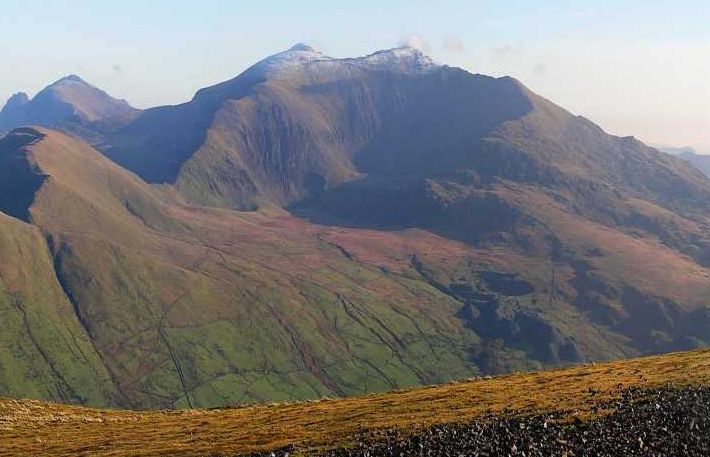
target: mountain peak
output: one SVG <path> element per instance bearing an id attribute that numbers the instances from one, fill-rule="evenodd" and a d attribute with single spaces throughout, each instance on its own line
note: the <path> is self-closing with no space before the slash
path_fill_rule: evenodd
<path id="1" fill-rule="evenodd" d="M 289 51 L 299 51 L 308 52 L 319 53 L 319 51 L 313 47 L 305 43 L 297 43 L 288 50 Z"/>
<path id="2" fill-rule="evenodd" d="M 433 59 L 417 48 L 409 47 L 401 47 L 379 51 L 364 57 L 337 59 L 329 57 L 312 47 L 304 43 L 298 43 L 287 50 L 268 57 L 252 67 L 249 71 L 254 74 L 268 78 L 282 77 L 291 74 L 290 70 L 309 64 L 317 64 L 320 70 L 328 71 L 333 69 L 333 65 L 340 64 L 382 71 L 392 71 L 408 73 L 416 73 L 429 71 L 440 66 Z"/>
<path id="3" fill-rule="evenodd" d="M 81 82 L 85 82 L 82 78 L 75 74 L 70 74 L 60 79 L 60 81 L 64 81 Z"/>
<path id="4" fill-rule="evenodd" d="M 8 100 L 5 105 L 0 112 L 0 113 L 4 114 L 16 109 L 27 104 L 30 100 L 27 94 L 23 92 L 18 92 L 11 96 Z"/>
<path id="5" fill-rule="evenodd" d="M 222 97 L 241 93 L 246 86 L 266 80 L 282 80 L 294 78 L 303 78 L 322 81 L 330 79 L 346 78 L 353 71 L 367 71 L 400 73 L 409 74 L 425 73 L 441 67 L 419 49 L 408 47 L 402 47 L 379 51 L 364 57 L 344 58 L 336 58 L 330 57 L 306 43 L 297 43 L 286 50 L 272 55 L 258 62 L 234 78 L 219 84 L 199 90 L 193 98 L 206 97 Z"/>
<path id="6" fill-rule="evenodd" d="M 90 85 L 80 77 L 79 76 L 74 74 L 70 74 L 61 78 L 50 85 L 49 87 L 69 83 L 77 83 L 85 85 Z"/>
<path id="7" fill-rule="evenodd" d="M 395 48 L 378 51 L 374 53 L 357 60 L 371 67 L 395 70 L 405 72 L 425 72 L 440 67 L 432 58 L 419 49 L 407 46 L 404 46 Z"/>
<path id="8" fill-rule="evenodd" d="M 259 62 L 246 71 L 249 73 L 254 74 L 262 77 L 271 78 L 283 76 L 290 69 L 317 61 L 333 60 L 309 45 L 303 43 L 299 43 L 286 50 L 270 56 Z"/>
<path id="9" fill-rule="evenodd" d="M 11 98 L 0 113 L 0 132 L 5 132 L 24 125 L 38 125 L 54 127 L 66 121 L 90 123 L 109 119 L 117 125 L 130 117 L 136 110 L 123 100 L 115 99 L 100 89 L 88 83 L 79 76 L 72 74 L 62 77 L 43 89 L 31 100 L 25 93 L 18 93 Z"/>

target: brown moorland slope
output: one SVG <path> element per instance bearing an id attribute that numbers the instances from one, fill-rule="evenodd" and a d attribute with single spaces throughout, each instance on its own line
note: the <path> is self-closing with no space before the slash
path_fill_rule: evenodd
<path id="1" fill-rule="evenodd" d="M 710 382 L 710 351 L 705 350 L 576 367 L 553 371 L 511 375 L 346 399 L 225 409 L 144 412 L 99 410 L 24 400 L 0 400 L 0 455 L 24 455 L 62 457 L 91 456 L 232 456 L 255 452 L 266 452 L 294 445 L 298 453 L 320 448 L 347 445 L 364 433 L 385 430 L 401 430 L 405 435 L 436 424 L 465 423 L 484 416 L 508 417 L 546 412 L 560 413 L 562 418 L 585 420 L 612 413 L 609 409 L 598 407 L 616 398 L 628 387 L 653 388 L 663 386 L 708 386 Z"/>

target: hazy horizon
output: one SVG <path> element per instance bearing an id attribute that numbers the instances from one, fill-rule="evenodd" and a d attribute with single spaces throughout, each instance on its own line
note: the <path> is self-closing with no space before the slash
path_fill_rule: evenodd
<path id="1" fill-rule="evenodd" d="M 646 142 L 680 147 L 691 146 L 702 152 L 710 152 L 710 91 L 705 83 L 710 79 L 710 33 L 705 26 L 710 7 L 701 1 L 681 1 L 672 6 L 663 1 L 581 2 L 546 1 L 532 6 L 518 0 L 506 3 L 450 1 L 445 5 L 422 1 L 393 1 L 386 7 L 368 0 L 347 8 L 321 1 L 300 2 L 298 6 L 265 4 L 244 6 L 236 2 L 226 5 L 207 0 L 196 9 L 192 3 L 159 1 L 146 5 L 133 0 L 114 6 L 88 1 L 56 1 L 44 3 L 33 0 L 24 5 L 5 5 L 0 24 L 8 36 L 13 36 L 13 45 L 0 50 L 0 59 L 14 71 L 0 75 L 0 99 L 5 100 L 18 90 L 32 95 L 58 78 L 72 73 L 140 108 L 185 102 L 200 88 L 232 78 L 258 60 L 303 41 L 313 45 L 332 57 L 355 57 L 404 44 L 421 48 L 439 62 L 494 76 L 512 75 L 536 92 L 575 113 L 590 118 L 612 134 L 636 136 Z"/>

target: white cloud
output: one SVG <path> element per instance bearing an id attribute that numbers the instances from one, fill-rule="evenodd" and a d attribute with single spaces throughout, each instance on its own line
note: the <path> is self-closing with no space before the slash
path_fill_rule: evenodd
<path id="1" fill-rule="evenodd" d="M 428 41 L 418 34 L 410 34 L 412 35 L 407 35 L 400 39 L 399 45 L 413 48 L 418 49 L 424 52 L 431 52 L 432 47 Z"/>

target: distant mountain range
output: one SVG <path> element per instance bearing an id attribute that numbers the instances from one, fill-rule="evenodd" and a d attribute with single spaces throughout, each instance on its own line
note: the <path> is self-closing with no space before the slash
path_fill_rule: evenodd
<path id="1" fill-rule="evenodd" d="M 199 91 L 188 103 L 139 111 L 72 76 L 59 81 L 33 98 L 14 96 L 0 114 L 0 128 L 12 131 L 0 141 L 0 308 L 7 323 L 0 331 L 0 394 L 129 407 L 203 406 L 354 394 L 500 372 L 698 347 L 710 344 L 710 180 L 688 162 L 656 150 L 631 137 L 615 137 L 537 95 L 512 78 L 494 78 L 435 63 L 417 49 L 397 48 L 354 59 L 334 59 L 302 44 L 261 61 L 229 81 Z"/>
<path id="2" fill-rule="evenodd" d="M 708 177 L 710 178 L 710 155 L 698 153 L 694 148 L 688 147 L 669 147 L 657 146 L 658 149 L 669 154 L 677 156 L 689 162 L 701 171 Z"/>

